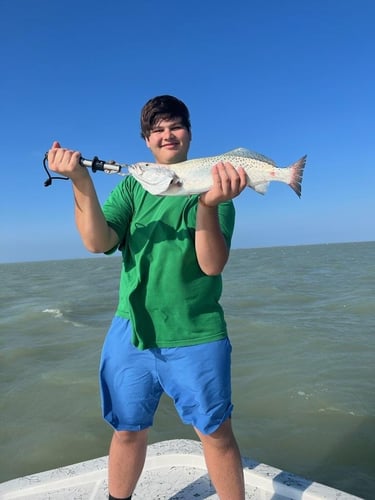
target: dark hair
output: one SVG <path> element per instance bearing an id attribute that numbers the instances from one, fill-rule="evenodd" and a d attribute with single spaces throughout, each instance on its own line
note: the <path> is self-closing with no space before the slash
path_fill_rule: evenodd
<path id="1" fill-rule="evenodd" d="M 157 96 L 149 100 L 142 109 L 140 123 L 141 121 L 141 135 L 143 139 L 148 138 L 152 129 L 159 120 L 169 120 L 177 118 L 180 118 L 183 126 L 190 132 L 191 127 L 189 111 L 186 105 L 180 100 L 173 96 L 167 95 L 163 95 L 161 96 Z"/>

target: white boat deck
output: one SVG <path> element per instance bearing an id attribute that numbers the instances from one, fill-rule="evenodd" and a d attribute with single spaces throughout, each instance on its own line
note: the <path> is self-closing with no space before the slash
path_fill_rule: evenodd
<path id="1" fill-rule="evenodd" d="M 207 473 L 200 443 L 192 440 L 174 440 L 153 444 L 148 447 L 146 462 L 141 478 L 133 495 L 133 499 L 146 500 L 181 500 L 218 499 Z M 107 480 L 107 456 L 73 465 L 23 477 L 0 484 L 0 499 L 7 500 L 16 499 L 39 500 L 104 500 L 108 499 Z M 299 477 L 272 467 L 243 458 L 246 492 L 246 499 L 267 500 L 293 499 L 298 500 L 316 500 L 320 499 L 335 500 L 352 500 L 360 498 Z"/>

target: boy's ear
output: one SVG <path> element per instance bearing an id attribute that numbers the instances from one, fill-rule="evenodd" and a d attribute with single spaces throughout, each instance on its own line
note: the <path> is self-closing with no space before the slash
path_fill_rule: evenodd
<path id="1" fill-rule="evenodd" d="M 149 140 L 146 136 L 145 138 L 145 142 L 147 147 L 150 148 L 150 145 Z"/>

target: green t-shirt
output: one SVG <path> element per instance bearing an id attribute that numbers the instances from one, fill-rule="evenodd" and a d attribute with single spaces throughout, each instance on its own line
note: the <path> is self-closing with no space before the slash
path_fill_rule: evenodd
<path id="1" fill-rule="evenodd" d="M 116 315 L 131 319 L 133 330 L 133 344 L 140 349 L 156 347 L 173 347 L 194 345 L 226 338 L 227 331 L 222 308 L 219 303 L 222 290 L 222 276 L 208 276 L 202 272 L 198 264 L 195 251 L 195 233 L 197 202 L 197 196 L 185 197 L 160 197 L 148 194 L 135 179 L 129 176 L 116 187 L 104 204 L 103 209 L 107 222 L 118 234 L 120 242 L 118 248 L 122 251 L 123 263 L 120 281 L 119 300 Z M 234 226 L 234 207 L 232 202 L 219 204 L 219 218 L 222 231 L 229 248 Z M 113 253 L 117 247 L 108 252 Z"/>

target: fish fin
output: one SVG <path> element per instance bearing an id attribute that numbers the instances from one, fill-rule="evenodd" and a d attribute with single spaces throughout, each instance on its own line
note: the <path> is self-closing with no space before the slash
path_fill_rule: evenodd
<path id="1" fill-rule="evenodd" d="M 261 161 L 269 164 L 276 167 L 276 163 L 271 159 L 259 153 L 250 150 L 245 148 L 237 148 L 228 152 L 223 155 L 224 156 L 228 155 L 241 157 L 245 158 L 249 158 Z"/>
<path id="2" fill-rule="evenodd" d="M 289 167 L 292 171 L 291 180 L 289 184 L 293 190 L 294 190 L 298 197 L 301 197 L 301 187 L 304 169 L 306 162 L 307 158 L 307 154 L 299 160 L 293 164 Z"/>
<path id="3" fill-rule="evenodd" d="M 249 187 L 251 187 L 258 193 L 263 195 L 267 192 L 269 184 L 271 183 L 267 182 L 261 182 L 263 183 L 259 183 L 252 186 Z"/>
<path id="4" fill-rule="evenodd" d="M 173 170 L 162 166 L 158 166 L 134 164 L 128 167 L 128 169 L 131 174 L 142 186 L 145 190 L 154 195 L 160 195 L 167 191 L 169 187 L 172 183 L 179 183 L 179 179 Z"/>

